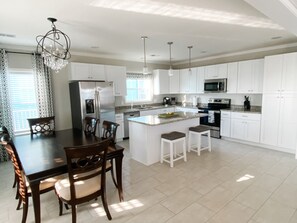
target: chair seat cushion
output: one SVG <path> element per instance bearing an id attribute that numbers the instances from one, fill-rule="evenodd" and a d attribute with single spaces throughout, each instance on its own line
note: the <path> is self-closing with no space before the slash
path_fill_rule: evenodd
<path id="1" fill-rule="evenodd" d="M 75 193 L 76 191 L 75 197 L 77 198 L 81 198 L 89 195 L 92 194 L 101 189 L 101 177 L 100 175 L 96 175 L 95 177 L 85 180 L 82 181 L 78 181 L 74 183 L 75 187 Z M 65 200 L 70 201 L 71 197 L 70 192 L 70 182 L 68 177 L 65 178 L 60 180 L 55 183 L 55 189 L 58 196 Z M 80 173 L 79 177 L 85 176 L 98 171 L 101 171 L 101 168 L 85 173 L 81 174 Z M 110 161 L 106 163 L 106 168 L 112 167 L 111 166 Z"/>
<path id="2" fill-rule="evenodd" d="M 162 138 L 169 140 L 174 140 L 185 137 L 186 135 L 186 134 L 181 132 L 173 131 L 173 132 L 162 134 L 161 137 Z"/>
<path id="3" fill-rule="evenodd" d="M 191 127 L 190 126 L 189 131 L 192 131 L 200 133 L 200 132 L 204 132 L 210 130 L 210 128 L 206 126 L 202 126 L 198 125 L 200 126 Z"/>

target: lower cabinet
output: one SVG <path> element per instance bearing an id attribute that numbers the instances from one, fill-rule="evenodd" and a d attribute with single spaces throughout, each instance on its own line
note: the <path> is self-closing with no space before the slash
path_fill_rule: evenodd
<path id="1" fill-rule="evenodd" d="M 246 113 L 236 112 L 231 112 L 231 133 L 230 137 L 233 138 L 248 141 L 260 143 L 260 129 L 261 115 L 259 114 Z"/>
<path id="2" fill-rule="evenodd" d="M 220 128 L 220 135 L 224 137 L 230 137 L 231 131 L 231 112 L 229 111 L 221 111 L 221 115 Z"/>
<path id="3" fill-rule="evenodd" d="M 115 115 L 116 123 L 119 124 L 119 125 L 117 129 L 116 137 L 116 141 L 122 141 L 124 136 L 124 118 L 123 113 L 119 113 L 121 114 L 117 114 Z"/>

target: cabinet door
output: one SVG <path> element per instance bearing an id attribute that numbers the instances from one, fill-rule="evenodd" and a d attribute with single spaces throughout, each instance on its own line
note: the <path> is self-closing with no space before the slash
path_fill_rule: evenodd
<path id="1" fill-rule="evenodd" d="M 292 93 L 297 91 L 297 53 L 291 53 L 287 54 L 284 54 L 283 59 L 283 65 L 282 82 L 282 90 L 283 92 Z"/>
<path id="2" fill-rule="evenodd" d="M 206 66 L 205 69 L 205 79 L 213 79 L 218 78 L 218 66 L 216 65 L 208 65 L 210 66 Z"/>
<path id="3" fill-rule="evenodd" d="M 264 62 L 264 78 L 263 89 L 263 93 L 276 93 L 280 91 L 281 87 L 282 74 L 283 66 L 283 55 L 272 55 L 274 56 L 269 56 L 265 57 Z"/>
<path id="4" fill-rule="evenodd" d="M 188 78 L 189 74 L 188 75 L 189 71 L 188 69 L 183 69 L 181 70 L 180 71 L 180 93 L 188 93 L 189 91 L 189 82 Z"/>
<path id="5" fill-rule="evenodd" d="M 172 73 L 173 71 L 173 76 L 170 76 L 169 79 L 169 83 L 170 93 L 173 94 L 178 94 L 180 91 L 179 87 L 180 81 L 180 77 L 179 70 L 173 70 Z"/>
<path id="6" fill-rule="evenodd" d="M 240 61 L 238 64 L 238 79 L 237 92 L 240 93 L 251 93 L 251 87 L 252 69 L 252 65 L 251 61 Z"/>
<path id="7" fill-rule="evenodd" d="M 253 142 L 255 142 L 259 143 L 260 139 L 260 121 L 257 121 L 250 120 L 246 121 L 246 136 L 245 140 Z"/>
<path id="8" fill-rule="evenodd" d="M 189 89 L 189 93 L 196 93 L 196 89 L 197 75 L 196 76 L 197 69 L 195 68 L 191 68 L 191 72 L 188 73 Z"/>
<path id="9" fill-rule="evenodd" d="M 220 132 L 221 136 L 230 137 L 231 129 L 231 119 L 229 118 L 221 118 L 220 127 Z"/>
<path id="10" fill-rule="evenodd" d="M 168 94 L 169 92 L 169 79 L 168 70 L 155 70 L 153 71 L 154 81 L 154 93 L 155 95 L 164 94 Z"/>
<path id="11" fill-rule="evenodd" d="M 218 68 L 218 78 L 227 78 L 227 74 L 228 76 L 227 71 L 228 73 L 227 63 L 223 63 L 225 64 L 220 64 L 216 65 L 218 66 L 217 70 Z"/>
<path id="12" fill-rule="evenodd" d="M 196 78 L 197 82 L 196 80 L 196 92 L 199 93 L 204 93 L 204 82 L 205 78 L 204 77 L 205 71 L 205 67 L 197 67 Z"/>
<path id="13" fill-rule="evenodd" d="M 122 112 L 121 114 L 117 114 L 115 115 L 116 123 L 120 125 L 118 126 L 116 136 L 117 141 L 122 141 L 124 136 L 124 118 Z"/>
<path id="14" fill-rule="evenodd" d="M 246 132 L 246 124 L 244 120 L 240 119 L 231 119 L 231 136 L 232 138 L 245 140 Z"/>
<path id="15" fill-rule="evenodd" d="M 238 62 L 233 62 L 235 63 L 228 63 L 228 71 L 227 88 L 227 93 L 237 93 L 237 84 L 238 66 Z"/>
<path id="16" fill-rule="evenodd" d="M 263 91 L 263 86 L 264 68 L 264 60 L 262 59 L 256 59 L 258 60 L 253 60 L 251 61 L 252 65 L 252 73 L 251 88 L 251 92 L 254 93 L 262 93 Z"/>
<path id="17" fill-rule="evenodd" d="M 126 67 L 118 66 L 114 66 L 106 65 L 105 67 L 106 77 L 107 81 L 111 81 L 113 82 L 114 90 L 114 95 L 117 96 L 124 96 L 127 94 L 126 79 Z"/>
<path id="18" fill-rule="evenodd" d="M 93 78 L 90 76 L 89 65 L 90 64 L 81 63 L 77 63 L 71 62 L 68 66 L 68 70 L 69 80 L 90 80 Z"/>
<path id="19" fill-rule="evenodd" d="M 92 78 L 92 80 L 106 81 L 106 78 L 104 65 L 98 64 L 90 64 L 90 75 Z"/>
<path id="20" fill-rule="evenodd" d="M 279 136 L 278 141 L 278 146 L 285 148 L 292 149 L 296 149 L 297 141 L 296 142 L 297 136 L 297 120 L 295 116 L 296 116 L 297 106 L 297 94 L 282 94 L 280 100 L 280 110 L 278 136 Z"/>
<path id="21" fill-rule="evenodd" d="M 279 94 L 265 94 L 263 96 L 262 105 L 262 109 L 261 130 L 261 143 L 269 145 L 272 145 L 277 146 L 278 142 L 279 116 L 280 112 L 280 98 Z"/>

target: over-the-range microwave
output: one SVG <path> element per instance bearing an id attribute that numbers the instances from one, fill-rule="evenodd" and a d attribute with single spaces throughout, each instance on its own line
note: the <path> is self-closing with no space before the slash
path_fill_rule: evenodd
<path id="1" fill-rule="evenodd" d="M 222 92 L 226 92 L 227 90 L 227 79 L 225 78 L 223 79 L 206 79 L 204 82 L 204 92 L 211 92 L 215 93 Z"/>

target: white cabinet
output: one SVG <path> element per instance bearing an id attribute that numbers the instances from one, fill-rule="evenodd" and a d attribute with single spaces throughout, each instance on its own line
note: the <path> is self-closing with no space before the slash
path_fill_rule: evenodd
<path id="1" fill-rule="evenodd" d="M 97 64 L 93 64 L 81 63 L 71 62 L 68 66 L 68 70 L 69 80 L 84 80 L 105 81 L 106 79 L 104 65 Z"/>
<path id="2" fill-rule="evenodd" d="M 227 66 L 228 70 L 227 85 L 227 93 L 237 93 L 237 89 L 238 73 L 238 62 L 234 62 L 232 63 L 228 63 Z"/>
<path id="3" fill-rule="evenodd" d="M 122 141 L 124 136 L 124 118 L 123 113 L 119 113 L 121 114 L 117 114 L 115 115 L 116 123 L 119 124 L 119 125 L 117 129 L 116 137 L 116 141 Z"/>
<path id="4" fill-rule="evenodd" d="M 105 69 L 106 77 L 107 81 L 111 81 L 113 82 L 114 90 L 114 95 L 117 96 L 124 96 L 127 94 L 126 79 L 126 67 L 121 66 L 117 66 L 105 65 Z"/>
<path id="5" fill-rule="evenodd" d="M 297 53 L 287 53 L 289 54 L 274 55 L 265 57 L 265 65 L 264 76 L 263 93 L 274 93 L 281 92 L 292 93 L 297 91 Z"/>
<path id="6" fill-rule="evenodd" d="M 191 68 L 191 72 L 189 72 L 189 69 L 181 69 L 180 72 L 180 93 L 196 93 L 196 73 L 197 69 L 195 68 Z"/>
<path id="7" fill-rule="evenodd" d="M 220 64 L 210 65 L 205 67 L 205 79 L 212 79 L 227 78 L 227 65 L 225 62 L 224 64 Z"/>
<path id="8" fill-rule="evenodd" d="M 173 76 L 170 76 L 169 79 L 169 93 L 174 94 L 178 94 L 180 92 L 179 85 L 180 81 L 180 77 L 179 70 L 172 70 Z"/>
<path id="9" fill-rule="evenodd" d="M 277 146 L 288 149 L 296 149 L 297 139 L 297 119 L 294 118 L 297 110 L 297 93 L 292 94 L 286 93 L 281 94 L 277 93 L 275 94 L 264 94 L 263 97 L 262 109 L 261 138 L 261 143 L 269 145 Z"/>
<path id="10" fill-rule="evenodd" d="M 220 135 L 226 137 L 230 137 L 231 129 L 231 112 L 229 111 L 221 111 L 220 129 Z"/>
<path id="11" fill-rule="evenodd" d="M 197 67 L 196 78 L 197 82 L 196 80 L 196 92 L 199 93 L 204 93 L 204 84 L 205 76 L 204 78 L 205 72 L 205 67 Z"/>
<path id="12" fill-rule="evenodd" d="M 164 70 L 158 69 L 153 71 L 154 87 L 154 94 L 157 95 L 164 94 L 168 94 L 169 92 L 169 79 L 168 70 Z"/>
<path id="13" fill-rule="evenodd" d="M 262 93 L 263 87 L 264 66 L 264 59 L 258 59 L 254 60 L 242 61 L 238 62 L 238 78 L 237 93 Z"/>
<path id="14" fill-rule="evenodd" d="M 231 137 L 237 139 L 254 142 L 259 142 L 260 140 L 260 128 L 261 116 L 260 114 L 246 113 L 236 112 L 232 112 L 231 115 Z"/>

